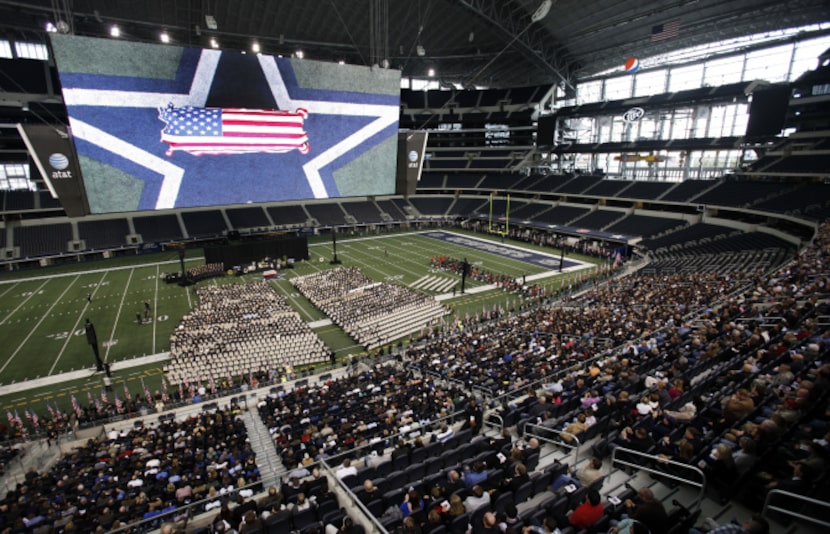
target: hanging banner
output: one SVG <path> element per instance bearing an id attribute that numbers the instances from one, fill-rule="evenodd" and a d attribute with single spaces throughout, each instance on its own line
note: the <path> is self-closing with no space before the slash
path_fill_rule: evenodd
<path id="1" fill-rule="evenodd" d="M 77 156 L 69 131 L 66 127 L 41 124 L 18 124 L 17 128 L 34 162 L 53 198 L 59 199 L 68 217 L 77 217 L 87 215 L 89 210 Z"/>

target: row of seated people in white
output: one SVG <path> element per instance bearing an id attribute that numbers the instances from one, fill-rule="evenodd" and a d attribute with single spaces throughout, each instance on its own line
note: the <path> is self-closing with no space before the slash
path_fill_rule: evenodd
<path id="1" fill-rule="evenodd" d="M 436 301 L 430 299 L 426 301 L 410 303 L 406 304 L 387 313 L 375 313 L 365 317 L 361 321 L 353 322 L 348 322 L 344 326 L 351 328 L 356 332 L 370 331 L 380 326 L 389 321 L 390 317 L 415 314 L 422 312 L 442 311 L 446 312 L 446 308 Z"/>
<path id="2" fill-rule="evenodd" d="M 329 307 L 333 313 L 345 320 L 350 316 L 361 317 L 366 317 L 373 314 L 382 313 L 386 310 L 395 309 L 404 304 L 426 302 L 429 298 L 403 287 L 386 284 L 382 284 L 369 290 L 346 294 L 340 299 Z"/>
<path id="3" fill-rule="evenodd" d="M 229 374 L 235 380 L 241 375 L 247 376 L 250 370 L 265 369 L 273 369 L 280 373 L 284 372 L 286 363 L 290 363 L 292 367 L 329 361 L 327 350 L 308 354 L 302 357 L 291 360 L 273 359 L 265 359 L 251 360 L 247 362 L 217 363 L 206 365 L 189 365 L 178 363 L 172 363 L 164 366 L 164 370 L 167 374 L 170 383 L 176 384 L 180 382 L 192 382 L 201 376 L 203 380 L 208 380 L 211 375 L 217 381 L 225 380 Z"/>
<path id="4" fill-rule="evenodd" d="M 257 337 L 253 336 L 242 339 L 230 339 L 176 340 L 171 343 L 171 358 L 183 358 L 194 357 L 207 354 L 231 352 L 231 353 L 258 352 L 283 347 L 287 349 L 301 349 L 305 347 L 311 347 L 322 342 L 314 332 L 303 332 L 305 333 Z"/>
<path id="5" fill-rule="evenodd" d="M 214 369 L 220 369 L 230 366 L 240 366 L 244 368 L 259 365 L 271 366 L 292 365 L 296 366 L 326 360 L 328 351 L 324 345 L 318 346 L 291 354 L 274 351 L 268 353 L 239 355 L 230 353 L 220 353 L 197 359 L 188 360 L 184 359 L 172 360 L 168 364 L 171 369 L 203 370 Z"/>
<path id="6" fill-rule="evenodd" d="M 316 336 L 307 325 L 303 327 L 296 325 L 285 328 L 285 324 L 278 324 L 266 325 L 242 325 L 237 328 L 231 327 L 218 327 L 207 329 L 201 329 L 196 332 L 174 334 L 171 338 L 171 346 L 184 350 L 202 347 L 217 347 L 231 350 L 235 348 L 245 348 L 260 345 L 264 343 L 277 343 Z"/>
<path id="7" fill-rule="evenodd" d="M 226 367 L 230 365 L 248 367 L 257 364 L 270 366 L 290 364 L 295 365 L 301 365 L 326 360 L 329 349 L 316 337 L 294 345 L 283 345 L 276 347 L 263 346 L 257 349 L 252 349 L 238 352 L 220 351 L 183 357 L 179 355 L 172 357 L 169 364 L 172 369 L 210 369 Z"/>
<path id="8" fill-rule="evenodd" d="M 358 288 L 372 285 L 374 282 L 363 274 L 357 267 L 351 267 L 345 268 L 340 268 L 324 271 L 290 279 L 291 283 L 316 304 L 327 302 L 336 297 Z"/>
<path id="9" fill-rule="evenodd" d="M 364 320 L 368 318 L 386 314 L 410 303 L 420 303 L 427 302 L 431 299 L 403 287 L 386 284 L 382 284 L 365 291 L 352 293 L 343 295 L 338 301 L 321 308 L 335 322 L 341 325 Z"/>
<path id="10" fill-rule="evenodd" d="M 344 325 L 344 330 L 359 342 L 371 340 L 376 340 L 378 336 L 385 337 L 398 333 L 401 329 L 418 328 L 427 324 L 433 320 L 441 317 L 447 313 L 447 309 L 437 303 L 433 306 L 424 305 L 408 307 L 404 310 L 387 315 L 382 321 L 374 322 L 367 324 L 360 322 Z"/>

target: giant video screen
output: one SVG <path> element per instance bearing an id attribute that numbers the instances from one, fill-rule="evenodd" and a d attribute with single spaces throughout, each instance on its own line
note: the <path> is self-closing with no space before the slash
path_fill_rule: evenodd
<path id="1" fill-rule="evenodd" d="M 228 51 L 159 45 L 53 34 L 52 45 L 91 213 L 149 210 L 258 202 L 394 194 L 400 91 L 400 71 Z"/>

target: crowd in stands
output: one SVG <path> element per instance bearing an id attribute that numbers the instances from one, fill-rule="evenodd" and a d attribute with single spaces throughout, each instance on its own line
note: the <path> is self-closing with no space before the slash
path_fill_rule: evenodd
<path id="1" fill-rule="evenodd" d="M 271 433 L 283 462 L 287 466 L 302 464 L 309 465 L 322 459 L 360 447 L 371 446 L 379 448 L 390 445 L 390 435 L 421 433 L 419 429 L 438 418 L 454 414 L 457 404 L 464 400 L 464 393 L 455 388 L 442 388 L 428 380 L 408 379 L 395 369 L 377 368 L 306 388 L 272 394 L 259 404 L 259 413 Z"/>
<path id="2" fill-rule="evenodd" d="M 362 273 L 358 267 L 341 267 L 308 275 L 291 278 L 291 283 L 317 307 L 323 311 L 334 322 L 360 343 L 370 342 L 377 336 L 383 321 L 389 322 L 400 316 L 417 316 L 423 313 L 426 322 L 437 315 L 442 315 L 447 312 L 433 298 L 399 285 L 375 282 Z"/>
<path id="3" fill-rule="evenodd" d="M 139 425 L 128 431 L 110 430 L 67 453 L 47 472 L 28 471 L 24 481 L 8 492 L 0 504 L 0 530 L 12 532 L 30 532 L 37 528 L 45 532 L 80 532 L 107 531 L 131 523 L 154 518 L 190 502 L 205 499 L 218 503 L 225 494 L 257 482 L 261 478 L 255 456 L 248 443 L 246 430 L 236 407 L 199 414 L 177 422 L 171 418 L 149 426 Z"/>
<path id="4" fill-rule="evenodd" d="M 170 364 L 165 368 L 169 380 L 174 384 L 193 384 L 206 380 L 212 383 L 211 389 L 231 385 L 235 376 L 257 373 L 289 372 L 295 366 L 329 360 L 329 352 L 321 341 L 268 282 L 199 287 L 196 291 L 200 302 L 186 315 L 171 337 Z"/>
<path id="5" fill-rule="evenodd" d="M 403 353 L 409 372 L 380 367 L 309 387 L 273 392 L 257 406 L 285 465 L 294 468 L 269 509 L 257 507 L 249 521 L 275 521 L 262 512 L 296 521 L 298 513 L 330 501 L 312 469 L 314 462 L 337 455 L 358 465 L 342 463 L 341 479 L 378 518 L 394 506 L 384 525 L 429 529 L 462 521 L 480 528 L 529 526 L 530 517 L 518 518 L 515 508 L 537 474 L 539 438 L 584 442 L 595 436 L 594 453 L 681 474 L 683 464 L 704 469 L 717 496 L 733 496 L 739 486 L 747 503 L 759 508 L 758 500 L 773 487 L 807 495 L 825 482 L 830 448 L 828 397 L 830 367 L 825 363 L 830 332 L 818 318 L 829 313 L 824 300 L 830 281 L 824 270 L 830 256 L 830 228 L 823 226 L 810 247 L 769 277 L 753 273 L 629 276 L 552 305 L 509 316 L 501 311 L 429 336 Z M 198 469 L 198 447 L 203 453 L 200 476 L 209 477 L 214 464 L 218 489 L 242 474 L 246 483 L 256 480 L 251 457 L 230 413 L 220 411 L 223 431 L 214 435 L 203 415 L 192 424 L 204 426 L 202 447 L 188 443 L 197 438 L 192 425 L 176 436 L 178 429 L 138 429 L 125 435 L 121 450 L 97 439 L 49 474 L 35 474 L 2 503 L 3 517 L 15 522 L 52 521 L 90 521 L 91 513 L 122 522 L 175 506 L 179 480 L 169 489 L 173 468 L 185 460 Z M 584 466 L 569 474 L 566 467 L 548 473 L 552 500 L 532 516 L 543 525 L 588 527 L 605 520 L 614 531 L 637 532 L 639 522 L 658 532 L 669 514 L 643 487 L 616 507 L 597 504 L 595 493 L 603 478 Z M 303 282 L 310 298 L 335 309 L 352 292 L 360 294 L 373 284 L 354 269 L 338 269 Z M 472 390 L 491 398 L 510 393 L 493 405 L 494 421 L 525 436 L 519 443 L 506 434 L 473 438 L 481 429 L 481 410 L 469 397 Z M 463 426 L 455 436 L 449 429 L 426 433 L 437 418 L 463 411 Z M 196 318 L 188 318 L 186 343 L 213 337 Z M 157 500 L 143 502 L 137 479 L 165 486 Z M 226 478 L 217 467 L 230 457 L 242 467 Z M 225 299 L 204 309 L 205 317 L 225 315 Z M 222 508 L 216 515 L 235 529 L 244 526 Z M 43 487 L 75 488 L 58 500 Z M 675 463 L 646 460 L 624 450 L 644 452 Z M 562 494 L 562 482 L 580 487 L 572 495 Z M 271 306 L 257 301 L 249 309 L 258 314 Z M 230 448 L 219 453 L 214 436 Z M 122 467 L 117 482 L 107 471 Z M 170 464 L 148 467 L 153 458 Z M 252 285 L 237 295 L 244 302 Z M 218 458 L 206 459 L 211 446 Z M 97 492 L 93 509 L 89 492 Z M 377 476 L 388 462 L 388 473 Z"/>

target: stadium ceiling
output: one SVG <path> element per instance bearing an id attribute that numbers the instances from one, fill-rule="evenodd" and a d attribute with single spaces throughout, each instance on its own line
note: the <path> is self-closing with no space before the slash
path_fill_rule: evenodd
<path id="1" fill-rule="evenodd" d="M 424 79 L 433 68 L 437 80 L 471 86 L 505 87 L 549 83 L 573 86 L 577 79 L 622 65 L 628 56 L 647 57 L 719 40 L 830 21 L 830 1 L 815 0 L 357 0 L 0 0 L 0 32 L 12 39 L 24 39 L 42 31 L 48 21 L 63 31 L 109 38 L 111 24 L 119 25 L 122 39 L 158 42 L 162 30 L 170 34 L 171 43 L 207 47 L 214 38 L 221 48 L 247 50 L 257 40 L 263 53 L 290 55 L 302 49 L 304 57 L 366 65 L 385 65 L 402 70 L 404 75 Z"/>

